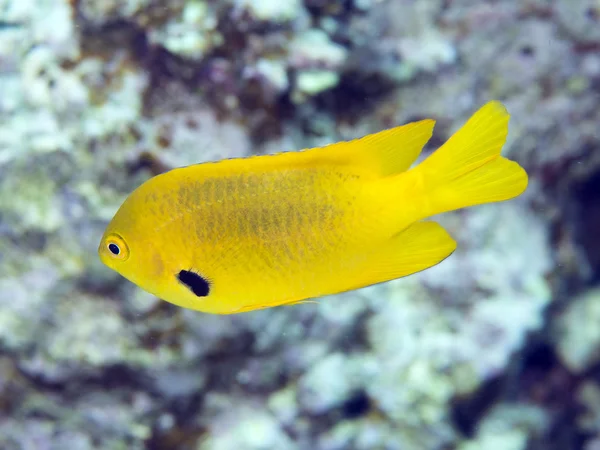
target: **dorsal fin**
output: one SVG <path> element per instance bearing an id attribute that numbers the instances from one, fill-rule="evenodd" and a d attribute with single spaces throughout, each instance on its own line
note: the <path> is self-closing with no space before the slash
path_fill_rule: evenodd
<path id="1" fill-rule="evenodd" d="M 172 177 L 174 173 L 181 173 L 192 171 L 201 173 L 205 176 L 238 173 L 245 173 L 255 170 L 265 170 L 304 166 L 312 167 L 316 165 L 331 165 L 351 167 L 353 171 L 372 174 L 378 177 L 393 175 L 408 170 L 418 157 L 423 147 L 431 137 L 435 121 L 431 119 L 425 119 L 364 136 L 353 140 L 334 143 L 325 146 L 305 149 L 301 151 L 289 151 L 273 154 L 229 159 L 207 163 L 196 164 L 168 172 Z"/>
<path id="2" fill-rule="evenodd" d="M 418 157 L 423 147 L 431 137 L 435 121 L 431 119 L 425 119 L 375 133 L 354 140 L 335 143 L 322 148 L 323 156 L 331 157 L 335 159 L 343 160 L 346 164 L 353 164 L 374 172 L 381 176 L 388 176 L 408 170 Z"/>

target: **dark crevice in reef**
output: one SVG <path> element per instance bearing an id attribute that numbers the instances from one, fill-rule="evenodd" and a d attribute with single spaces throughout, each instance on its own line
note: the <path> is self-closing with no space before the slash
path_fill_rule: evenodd
<path id="1" fill-rule="evenodd" d="M 451 418 L 457 430 L 467 437 L 471 438 L 475 435 L 480 421 L 488 410 L 495 404 L 502 391 L 502 388 L 506 380 L 500 377 L 495 377 L 482 384 L 478 390 L 467 396 L 457 397 L 454 401 Z"/>
<path id="2" fill-rule="evenodd" d="M 167 431 L 161 429 L 158 419 L 164 410 L 154 412 L 155 416 L 154 425 L 150 436 L 146 442 L 146 448 L 159 450 L 172 448 L 191 449 L 197 448 L 198 442 L 206 431 L 203 427 L 196 422 L 196 419 L 203 406 L 203 394 L 198 392 L 184 397 L 179 397 L 169 403 L 165 410 L 169 411 L 174 417 L 174 426 L 167 429 Z"/>
<path id="3" fill-rule="evenodd" d="M 452 410 L 452 420 L 457 430 L 468 438 L 474 437 L 485 415 L 497 404 L 519 404 L 524 403 L 541 407 L 548 415 L 548 428 L 532 434 L 527 449 L 532 450 L 558 450 L 582 448 L 589 436 L 581 430 L 577 422 L 583 410 L 577 399 L 576 394 L 582 382 L 589 378 L 589 374 L 578 376 L 571 373 L 560 361 L 549 339 L 545 332 L 530 337 L 523 350 L 513 356 L 511 364 L 501 376 L 490 379 L 477 390 L 469 395 L 455 398 Z"/>
<path id="4" fill-rule="evenodd" d="M 556 267 L 551 275 L 562 297 L 587 289 L 591 285 L 600 283 L 600 156 L 597 142 L 587 142 L 577 151 L 567 158 L 563 158 L 539 168 L 540 175 L 547 198 L 547 203 L 556 213 L 547 217 L 551 225 L 551 242 L 555 250 Z"/>
<path id="5" fill-rule="evenodd" d="M 572 301 L 575 295 L 600 283 L 600 161 L 596 143 L 585 143 L 577 152 L 537 169 L 545 191 L 546 203 L 540 207 L 540 215 L 546 214 L 550 225 L 550 240 L 554 250 L 555 267 L 547 278 L 552 291 L 553 300 L 545 311 L 543 321 L 547 326 L 530 337 L 503 376 L 505 385 L 509 389 L 498 394 L 498 401 L 526 403 L 538 406 L 548 414 L 548 428 L 532 435 L 528 446 L 528 450 L 556 450 L 584 448 L 591 437 L 581 426 L 581 420 L 586 411 L 578 396 L 583 384 L 598 379 L 600 364 L 575 375 L 559 358 L 556 351 L 556 331 L 552 326 Z"/>
<path id="6" fill-rule="evenodd" d="M 590 267 L 590 274 L 591 278 L 590 282 L 596 284 L 600 282 L 600 177 L 600 170 L 584 182 L 574 188 L 573 200 L 577 202 L 577 215 L 575 218 L 575 238 L 579 244 L 585 255 Z"/>
<path id="7" fill-rule="evenodd" d="M 46 391 L 60 393 L 70 399 L 74 399 L 79 397 L 94 388 L 105 390 L 129 388 L 134 389 L 140 389 L 149 384 L 150 379 L 147 374 L 122 364 L 110 365 L 98 370 L 90 371 L 87 373 L 78 373 L 77 377 L 73 377 L 67 376 L 58 381 L 48 379 L 23 367 L 18 367 L 19 373 L 28 381 Z"/>
<path id="8" fill-rule="evenodd" d="M 198 444 L 206 434 L 208 430 L 198 425 L 182 426 L 178 424 L 170 428 L 167 434 L 157 426 L 152 429 L 151 436 L 145 443 L 146 449 L 151 450 L 180 449 L 181 450 L 194 450 L 198 448 Z"/>
<path id="9" fill-rule="evenodd" d="M 318 109 L 330 112 L 336 117 L 353 121 L 355 121 L 367 115 L 385 98 L 397 87 L 396 83 L 391 80 L 383 78 L 380 74 L 374 73 L 370 74 L 363 72 L 351 70 L 342 74 L 340 81 L 337 86 L 315 97 L 315 103 Z"/>
<path id="10" fill-rule="evenodd" d="M 554 350 L 553 345 L 541 336 L 537 336 L 530 339 L 530 343 L 524 347 L 524 351 L 517 355 L 516 362 L 517 366 L 511 396 L 516 401 L 526 401 L 531 404 L 542 407 L 549 415 L 548 431 L 532 437 L 529 447 L 532 450 L 560 450 L 569 448 L 580 448 L 586 437 L 578 431 L 577 418 L 581 409 L 576 399 L 576 391 L 581 380 L 575 376 L 562 364 Z"/>
<path id="11" fill-rule="evenodd" d="M 342 406 L 342 413 L 345 419 L 354 419 L 366 415 L 370 411 L 371 407 L 371 403 L 369 397 L 366 392 L 361 390 L 346 400 Z"/>

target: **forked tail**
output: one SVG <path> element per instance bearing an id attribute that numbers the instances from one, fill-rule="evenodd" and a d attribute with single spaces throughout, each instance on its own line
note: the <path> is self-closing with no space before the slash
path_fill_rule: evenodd
<path id="1" fill-rule="evenodd" d="M 491 101 L 478 110 L 469 120 L 436 151 L 421 163 L 409 171 L 413 173 L 424 197 L 424 209 L 422 218 L 445 212 L 479 204 L 503 201 L 516 197 L 525 191 L 528 183 L 528 177 L 522 166 L 499 155 L 506 140 L 508 130 L 509 114 L 503 105 L 496 101 Z"/>

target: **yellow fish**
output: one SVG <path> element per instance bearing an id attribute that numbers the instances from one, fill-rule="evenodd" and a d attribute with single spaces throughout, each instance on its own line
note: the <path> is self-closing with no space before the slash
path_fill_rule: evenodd
<path id="1" fill-rule="evenodd" d="M 493 101 L 486 104 L 437 150 L 414 168 L 410 168 L 431 136 L 434 120 L 418 121 L 353 140 L 301 151 L 226 160 L 177 168 L 146 181 L 126 199 L 106 229 L 98 249 L 100 258 L 105 264 L 145 290 L 173 304 L 209 313 L 228 314 L 301 302 L 309 299 L 359 288 L 409 275 L 438 264 L 455 250 L 457 244 L 438 223 L 422 220 L 440 213 L 479 204 L 508 200 L 523 193 L 528 183 L 527 173 L 516 163 L 499 155 L 508 133 L 509 114 L 501 103 Z"/>

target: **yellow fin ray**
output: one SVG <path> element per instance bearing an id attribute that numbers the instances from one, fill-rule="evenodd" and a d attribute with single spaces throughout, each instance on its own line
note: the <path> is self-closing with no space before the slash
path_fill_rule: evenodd
<path id="1" fill-rule="evenodd" d="M 292 306 L 302 304 L 318 304 L 318 301 L 313 299 L 305 299 L 303 300 L 283 300 L 271 302 L 266 302 L 254 304 L 255 303 L 250 304 L 228 312 L 224 314 L 234 314 L 246 312 L 280 306 Z"/>
<path id="2" fill-rule="evenodd" d="M 425 119 L 375 133 L 349 141 L 332 144 L 320 149 L 325 153 L 321 155 L 341 160 L 346 164 L 352 164 L 373 172 L 380 176 L 388 176 L 406 171 L 415 162 L 424 146 L 431 137 L 435 121 L 430 119 Z"/>
<path id="3" fill-rule="evenodd" d="M 528 182 L 527 174 L 519 164 L 500 156 L 508 131 L 509 114 L 503 105 L 496 101 L 491 101 L 478 110 L 445 144 L 414 169 L 414 174 L 419 175 L 428 207 L 424 208 L 422 218 L 448 211 L 480 204 L 507 200 L 518 196 L 526 189 Z"/>
<path id="4" fill-rule="evenodd" d="M 368 279 L 364 281 L 369 285 L 410 275 L 421 271 L 436 265 L 452 254 L 456 248 L 456 243 L 441 225 L 432 221 L 424 221 L 415 223 L 386 242 L 383 247 L 374 252 L 366 263 L 367 267 L 364 272 Z"/>

